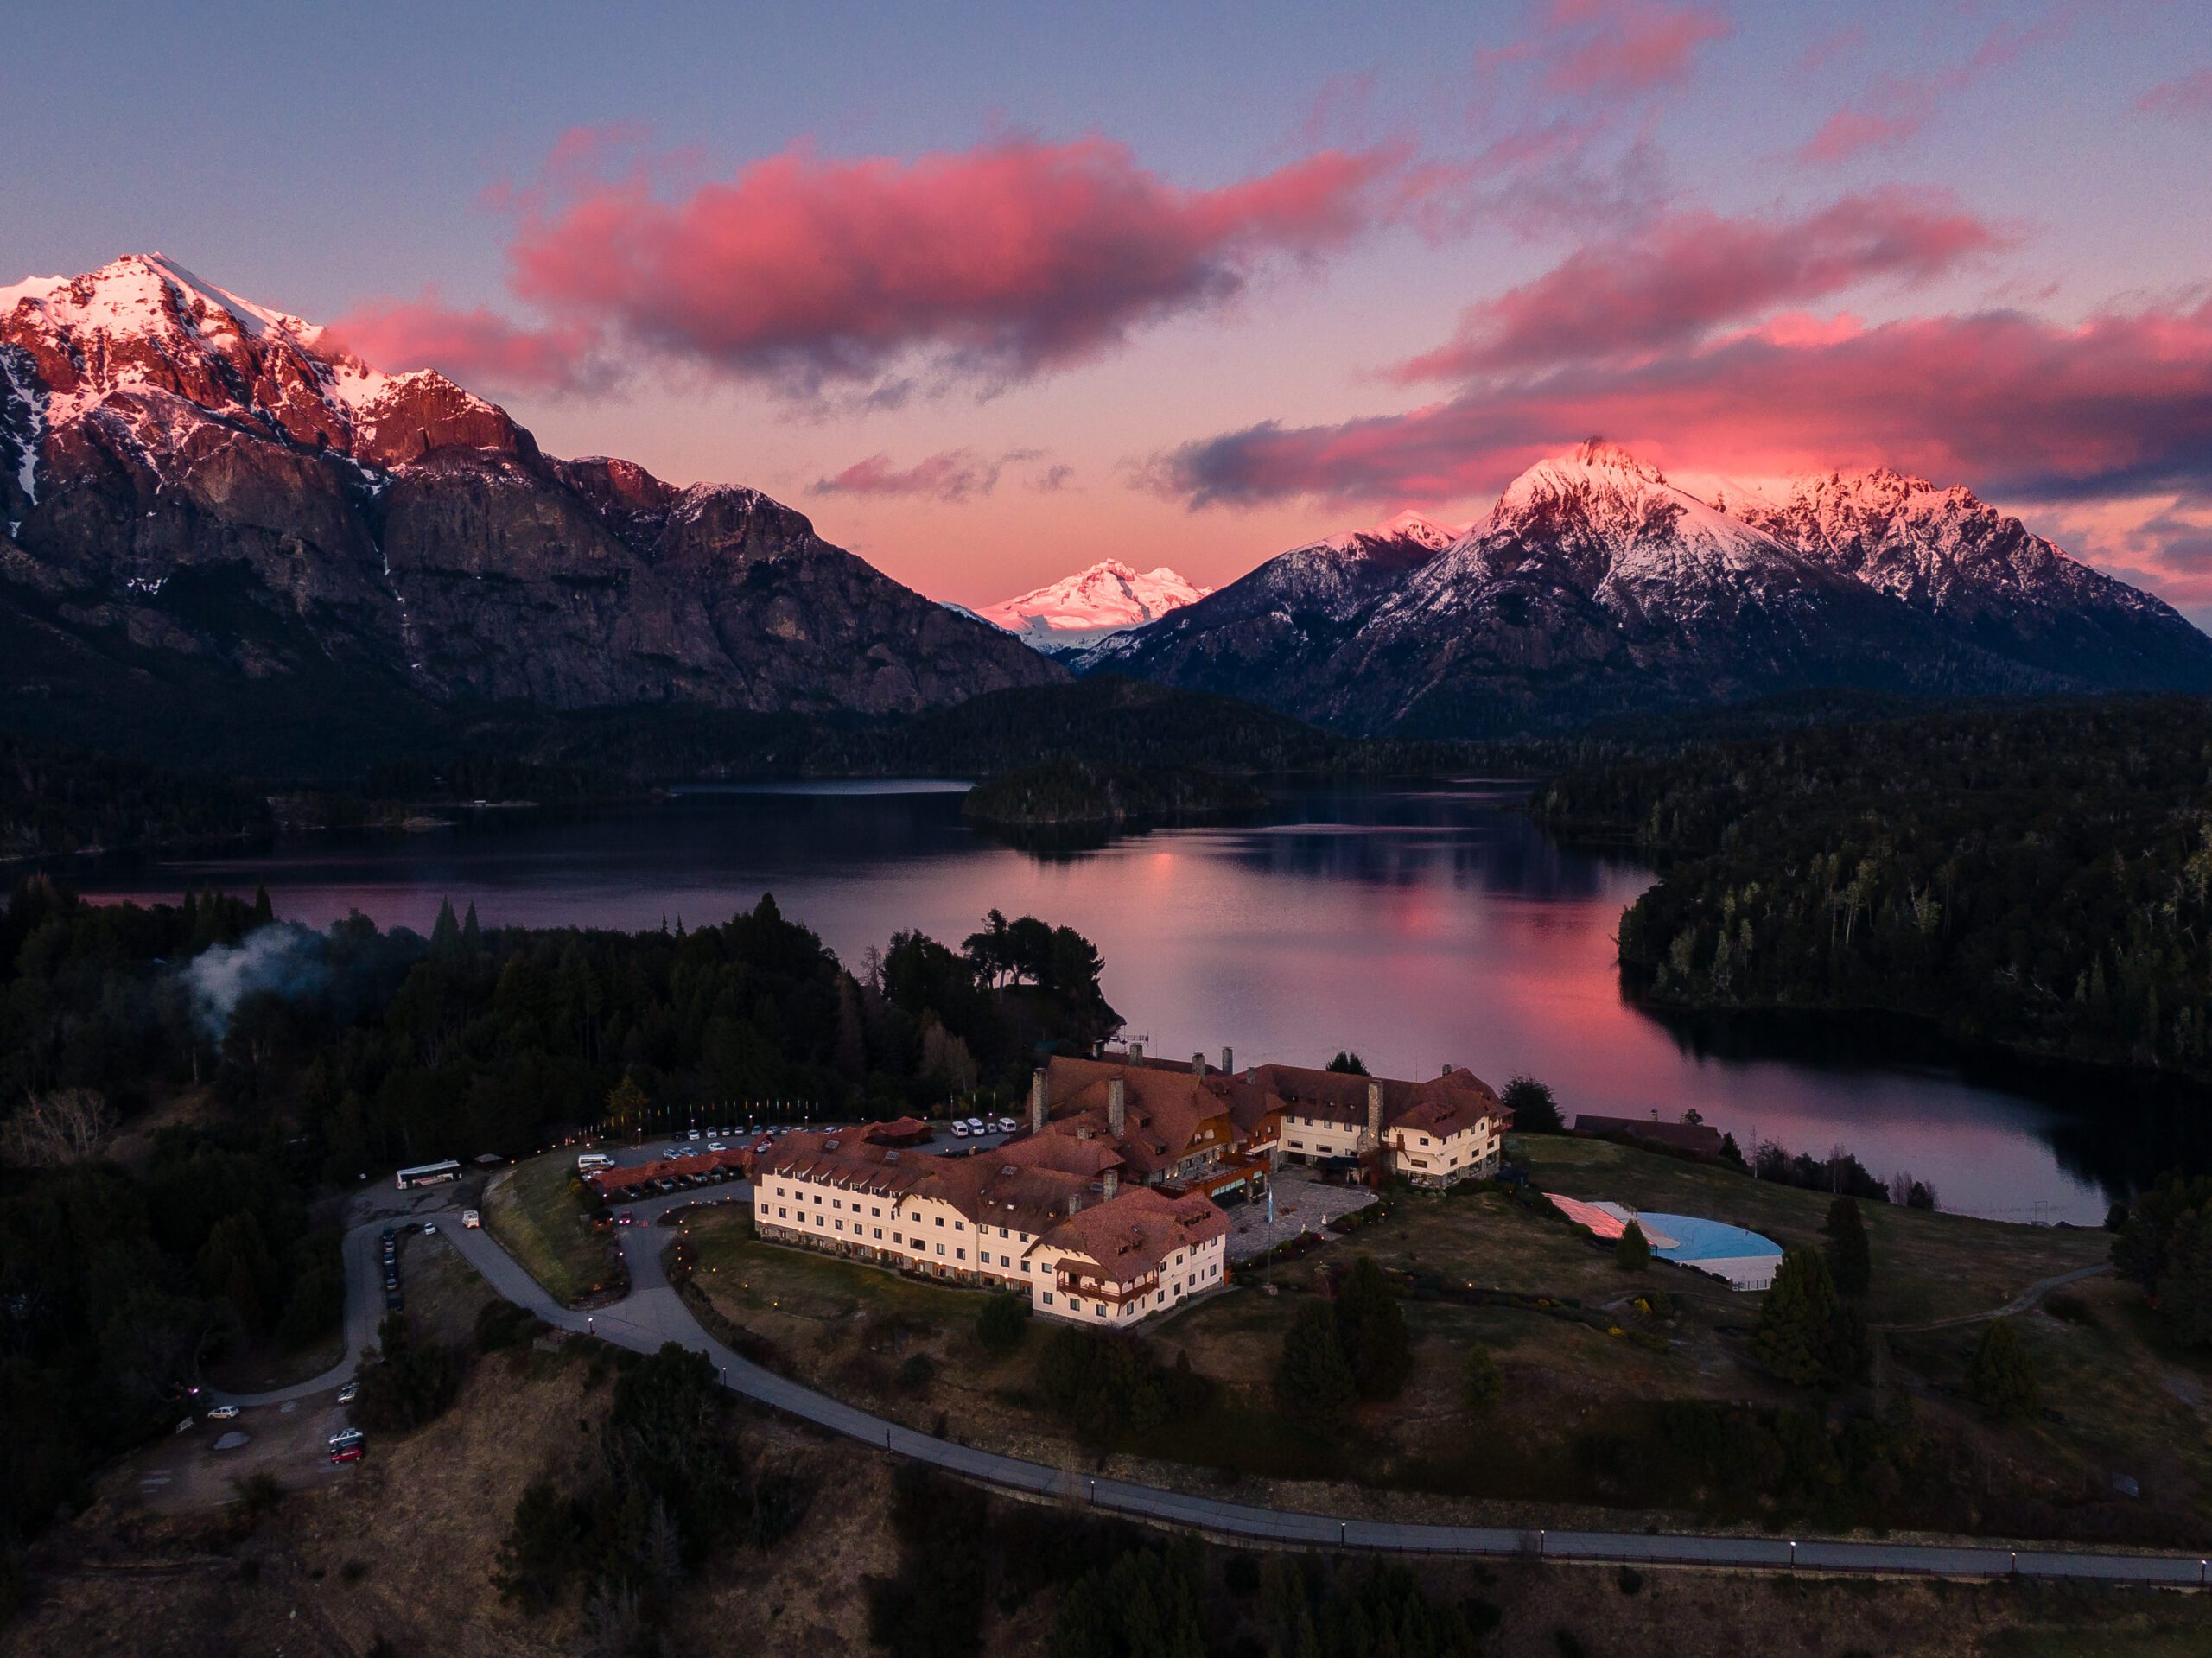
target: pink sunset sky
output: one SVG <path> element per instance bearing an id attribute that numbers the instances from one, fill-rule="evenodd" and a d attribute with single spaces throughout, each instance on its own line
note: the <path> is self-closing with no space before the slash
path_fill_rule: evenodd
<path id="1" fill-rule="evenodd" d="M 152 7 L 101 7 L 114 54 L 97 77 L 67 73 L 89 34 L 59 16 L 27 20 L 0 72 L 0 131 L 17 161 L 0 186 L 10 281 L 157 246 L 227 289 L 326 321 L 381 367 L 436 366 L 511 408 L 555 454 L 622 454 L 671 479 L 752 483 L 809 511 L 823 534 L 933 596 L 982 606 L 1109 556 L 1220 585 L 1278 549 L 1414 507 L 1465 520 L 1529 460 L 1599 433 L 1675 471 L 1745 478 L 1884 463 L 1973 487 L 2080 556 L 2212 618 L 2212 28 L 2194 3 L 1731 5 L 1721 0 L 1535 0 L 1526 5 L 1170 9 L 639 8 L 421 8 L 315 22 L 274 5 L 221 6 L 181 39 Z"/>

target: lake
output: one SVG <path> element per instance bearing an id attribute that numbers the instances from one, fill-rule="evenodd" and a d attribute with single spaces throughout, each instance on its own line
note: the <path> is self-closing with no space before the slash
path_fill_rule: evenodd
<path id="1" fill-rule="evenodd" d="M 87 894 L 173 901 L 187 886 L 268 886 L 279 915 L 320 927 L 350 910 L 427 932 L 442 899 L 475 904 L 485 925 L 646 927 L 723 920 L 768 892 L 855 969 L 896 930 L 915 927 L 956 946 L 991 907 L 1077 927 L 1103 951 L 1105 994 L 1153 1053 L 1321 1064 L 1339 1049 L 1356 1050 L 1376 1074 L 1431 1076 L 1444 1064 L 1465 1064 L 1495 1085 L 1522 1071 L 1550 1083 L 1566 1109 L 1674 1119 L 1692 1107 L 1748 1148 L 1758 1137 L 1819 1155 L 1840 1142 L 1881 1177 L 1905 1170 L 1934 1185 L 1945 1208 L 2019 1219 L 2101 1223 L 2109 1199 L 2081 1164 L 2082 1120 L 2028 1094 L 1975 1083 L 1952 1068 L 1863 1060 L 1847 1040 L 1715 1051 L 1623 1001 L 1611 944 L 1621 912 L 1653 878 L 1636 861 L 1557 844 L 1515 810 L 1511 785 L 1298 787 L 1249 823 L 1154 831 L 1083 853 L 1037 856 L 969 832 L 959 820 L 961 785 L 925 781 L 697 788 L 658 804 L 569 816 L 486 811 L 428 833 L 304 835 L 235 854 L 86 863 L 67 874 Z"/>

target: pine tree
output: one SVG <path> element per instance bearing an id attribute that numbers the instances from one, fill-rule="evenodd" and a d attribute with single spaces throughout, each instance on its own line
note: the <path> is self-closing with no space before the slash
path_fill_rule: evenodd
<path id="1" fill-rule="evenodd" d="M 431 956 L 437 958 L 449 957 L 457 951 L 460 943 L 460 924 L 448 898 L 442 900 L 430 937 L 429 946 Z"/>
<path id="2" fill-rule="evenodd" d="M 1991 1320 L 1968 1363 L 1966 1379 L 1969 1397 L 1994 1420 L 2004 1421 L 2034 1415 L 2040 1408 L 2040 1386 L 2012 1318 Z"/>
<path id="3" fill-rule="evenodd" d="M 1285 1337 L 1274 1384 L 1278 1407 L 1287 1413 L 1319 1427 L 1340 1425 L 1357 1397 L 1357 1386 L 1339 1339 L 1335 1313 L 1330 1304 L 1316 1299 L 1305 1302 Z"/>
<path id="4" fill-rule="evenodd" d="M 1411 1346 L 1402 1307 L 1372 1256 L 1359 1256 L 1334 1303 L 1338 1337 L 1361 1398 L 1368 1400 L 1393 1399 L 1402 1392 L 1414 1364 Z"/>
<path id="5" fill-rule="evenodd" d="M 1648 1270 L 1652 1256 L 1648 1238 L 1637 1221 L 1631 1220 L 1626 1223 L 1615 1248 L 1614 1257 L 1617 1267 L 1624 1271 L 1641 1272 Z"/>
<path id="6" fill-rule="evenodd" d="M 1510 1114 L 1513 1131 L 1524 1134 L 1557 1134 L 1564 1132 L 1564 1124 L 1551 1088 L 1539 1080 L 1523 1074 L 1510 1078 L 1499 1097 Z"/>
<path id="7" fill-rule="evenodd" d="M 1871 1283 L 1871 1255 L 1869 1242 L 1857 1201 L 1849 1196 L 1840 1196 L 1830 1204 L 1823 1229 L 1827 1238 L 1823 1252 L 1838 1295 L 1853 1299 L 1866 1293 Z"/>
<path id="8" fill-rule="evenodd" d="M 1503 1395 L 1503 1376 L 1489 1349 L 1479 1342 L 1471 1343 L 1462 1365 L 1461 1392 L 1463 1403 L 1471 1413 L 1484 1413 L 1494 1408 Z"/>
<path id="9" fill-rule="evenodd" d="M 476 907 L 472 899 L 469 903 L 461 925 L 461 942 L 465 953 L 473 958 L 482 951 L 483 945 L 482 934 Z"/>
<path id="10" fill-rule="evenodd" d="M 2190 1348 L 2212 1345 L 2212 1204 L 2187 1210 L 2176 1218 L 2168 1232 L 2164 1263 L 2159 1277 L 2159 1309 L 2177 1339 Z"/>
<path id="11" fill-rule="evenodd" d="M 270 923 L 274 918 L 272 904 L 265 884 L 257 886 L 253 908 L 253 924 L 257 927 Z"/>
<path id="12" fill-rule="evenodd" d="M 1825 1262 L 1817 1252 L 1801 1247 L 1786 1251 L 1773 1285 L 1766 1294 L 1751 1343 L 1751 1356 L 1766 1369 L 1783 1381 L 1799 1386 L 1822 1385 L 1832 1379 L 1831 1350 L 1840 1305 Z"/>

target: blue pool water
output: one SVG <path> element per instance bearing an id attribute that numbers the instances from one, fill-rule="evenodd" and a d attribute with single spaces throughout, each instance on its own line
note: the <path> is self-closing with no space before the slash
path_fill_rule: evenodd
<path id="1" fill-rule="evenodd" d="M 1686 1261 L 1726 1259 L 1766 1255 L 1779 1257 L 1783 1252 L 1775 1242 L 1746 1229 L 1706 1218 L 1644 1211 L 1638 1217 L 1645 1226 L 1677 1240 L 1673 1245 L 1654 1250 L 1662 1259 Z"/>

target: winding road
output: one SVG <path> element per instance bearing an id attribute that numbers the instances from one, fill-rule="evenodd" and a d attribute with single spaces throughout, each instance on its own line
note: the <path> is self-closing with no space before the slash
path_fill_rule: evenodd
<path id="1" fill-rule="evenodd" d="M 1539 1558 L 1586 1563 L 1982 1579 L 2008 1577 L 2202 1589 L 2212 1585 L 2212 1566 L 2196 1556 L 1726 1535 L 1486 1528 L 1375 1521 L 1275 1509 L 1059 1469 L 938 1439 L 863 1411 L 753 1364 L 708 1334 L 666 1280 L 653 1221 L 666 1210 L 700 1200 L 681 1194 L 632 1205 L 639 1223 L 626 1236 L 632 1291 L 616 1305 L 584 1313 L 559 1305 L 486 1231 L 462 1228 L 457 1208 L 416 1209 L 411 1217 L 435 1219 L 444 1237 L 499 1294 L 555 1326 L 648 1353 L 670 1342 L 707 1356 L 731 1390 L 830 1432 L 1007 1490 L 1097 1509 L 1220 1540 L 1284 1547 L 1429 1555 Z M 349 1360 L 319 1379 L 268 1394 L 238 1397 L 242 1406 L 276 1402 L 336 1386 L 353 1372 L 364 1312 L 370 1337 L 382 1310 L 377 1236 L 399 1207 L 394 1204 L 357 1223 L 346 1236 Z M 746 1193 L 734 1184 L 717 1194 L 740 1200 Z"/>

